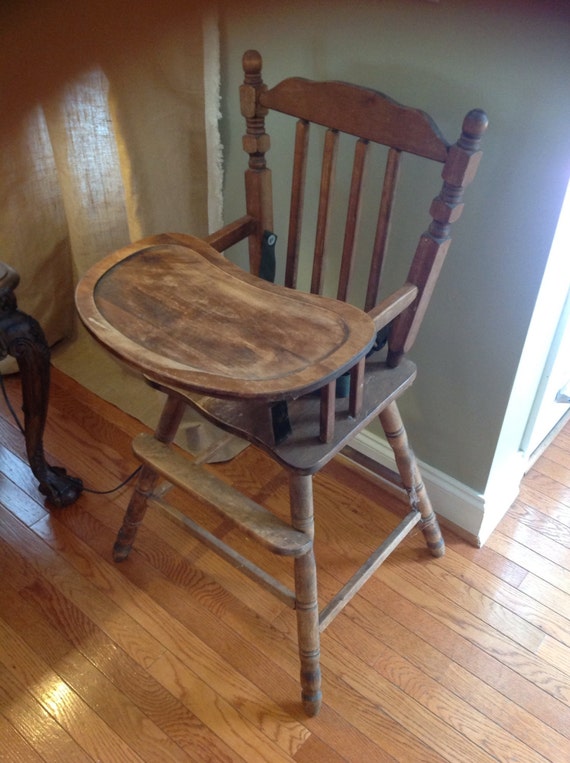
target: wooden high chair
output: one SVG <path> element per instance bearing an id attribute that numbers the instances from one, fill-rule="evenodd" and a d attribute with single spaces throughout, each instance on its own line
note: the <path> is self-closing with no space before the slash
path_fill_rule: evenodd
<path id="1" fill-rule="evenodd" d="M 405 356 L 415 339 L 450 242 L 450 226 L 461 215 L 463 188 L 473 180 L 480 158 L 479 141 L 488 124 L 484 112 L 475 109 L 465 117 L 458 143 L 449 145 L 427 113 L 402 106 L 377 91 L 338 82 L 315 82 L 298 78 L 286 79 L 269 90 L 262 82 L 260 54 L 248 50 L 243 59 L 245 78 L 241 91 L 241 109 L 247 123 L 243 149 L 250 155 L 246 178 L 246 215 L 203 240 L 183 234 L 162 234 L 131 244 L 95 265 L 77 286 L 77 307 L 86 326 L 110 351 L 142 372 L 150 383 L 167 393 L 165 407 L 154 436 L 140 435 L 132 445 L 143 466 L 114 548 L 115 560 L 126 559 L 149 502 L 168 506 L 162 491 L 155 491 L 161 478 L 197 496 L 274 554 L 293 557 L 294 592 L 173 507 L 168 509 L 200 540 L 296 610 L 303 704 L 308 715 L 317 714 L 321 700 L 318 636 L 411 529 L 418 524 L 434 557 L 444 554 L 443 541 L 395 402 L 413 382 L 417 368 Z M 316 566 L 313 549 L 312 477 L 378 415 L 395 456 L 400 480 L 409 496 L 409 513 L 324 609 L 318 611 Z M 290 522 L 286 522 L 211 475 L 197 460 L 192 462 L 171 445 L 187 404 L 219 427 L 262 448 L 288 472 L 290 485 Z M 428 210 L 432 220 L 411 257 L 408 274 L 402 286 L 379 301 L 380 281 L 399 166 L 406 152 L 442 165 L 443 185 Z M 294 117 L 295 131 L 291 199 L 284 286 L 272 284 L 274 245 L 271 176 L 264 157 L 270 146 L 264 119 L 270 110 Z M 304 253 L 301 227 L 310 131 L 324 131 L 309 294 L 295 288 Z M 377 188 L 377 224 L 371 253 L 359 251 L 357 233 L 367 156 L 373 143 L 387 147 L 386 175 Z M 355 142 L 343 240 L 330 240 L 335 159 L 341 133 Z M 369 267 L 363 310 L 346 302 L 357 262 L 359 271 Z M 250 274 L 242 270 L 219 253 L 247 237 L 249 242 Z M 339 252 L 337 289 L 332 297 L 322 296 L 326 263 L 332 267 Z"/>

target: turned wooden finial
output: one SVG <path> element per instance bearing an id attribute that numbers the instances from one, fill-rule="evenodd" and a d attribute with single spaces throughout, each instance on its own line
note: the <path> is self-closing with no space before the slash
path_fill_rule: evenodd
<path id="1" fill-rule="evenodd" d="M 482 154 L 480 148 L 481 139 L 488 126 L 488 117 L 482 109 L 474 109 L 467 114 L 463 121 L 461 135 L 456 144 L 450 147 L 447 160 L 442 173 L 442 177 L 444 181 L 440 194 L 432 203 L 430 210 L 433 219 L 427 232 L 435 239 L 442 241 L 448 238 L 450 234 L 450 226 L 460 217 L 463 207 L 462 199 L 465 187 L 471 183 L 476 173 Z"/>
<path id="2" fill-rule="evenodd" d="M 458 143 L 461 147 L 472 151 L 478 149 L 480 140 L 487 129 L 489 122 L 487 115 L 482 109 L 472 109 L 464 118 L 462 126 L 462 133 Z"/>
<path id="3" fill-rule="evenodd" d="M 247 50 L 242 57 L 242 65 L 246 81 L 249 81 L 253 79 L 259 79 L 262 67 L 262 58 L 259 52 L 255 50 Z"/>
<path id="4" fill-rule="evenodd" d="M 261 72 L 262 66 L 262 56 L 255 50 L 248 50 L 243 56 L 242 61 L 244 76 L 244 82 L 240 89 L 240 98 L 241 112 L 246 120 L 246 134 L 243 139 L 243 148 L 250 155 L 249 166 L 251 170 L 261 170 L 265 168 L 265 152 L 269 149 L 270 143 L 269 137 L 265 131 L 264 118 L 268 111 L 259 102 L 260 94 L 267 89 L 262 80 Z"/>

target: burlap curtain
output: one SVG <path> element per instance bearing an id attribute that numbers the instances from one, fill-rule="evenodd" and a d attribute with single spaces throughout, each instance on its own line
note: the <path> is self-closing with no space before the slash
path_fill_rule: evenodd
<path id="1" fill-rule="evenodd" d="M 108 252 L 142 236 L 163 231 L 181 231 L 203 235 L 221 223 L 221 175 L 218 130 L 219 50 L 215 17 L 188 22 L 153 46 L 107 71 L 95 66 L 65 86 L 58 96 L 28 112 L 20 130 L 9 135 L 0 146 L 0 259 L 16 267 L 22 279 L 17 291 L 19 307 L 39 320 L 52 346 L 52 362 L 91 389 L 147 422 L 155 420 L 157 396 L 97 346 L 79 325 L 74 311 L 73 292 L 78 277 L 92 264 Z"/>

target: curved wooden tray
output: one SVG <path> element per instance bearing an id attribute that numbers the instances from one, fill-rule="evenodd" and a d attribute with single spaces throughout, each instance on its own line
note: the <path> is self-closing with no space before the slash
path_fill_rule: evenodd
<path id="1" fill-rule="evenodd" d="M 91 268 L 79 284 L 76 295 L 78 311 L 87 328 L 109 349 L 125 361 L 159 381 L 186 389 L 224 397 L 279 399 L 294 398 L 323 386 L 351 368 L 372 346 L 375 335 L 374 323 L 366 313 L 346 303 L 292 290 L 266 282 L 240 269 L 202 240 L 189 236 L 167 234 L 141 240 L 110 255 Z"/>

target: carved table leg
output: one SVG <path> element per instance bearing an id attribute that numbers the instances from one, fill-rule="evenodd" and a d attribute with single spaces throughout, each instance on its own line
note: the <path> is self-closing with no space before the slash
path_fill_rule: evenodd
<path id="1" fill-rule="evenodd" d="M 81 479 L 68 476 L 65 469 L 46 464 L 43 448 L 43 436 L 48 410 L 50 375 L 50 351 L 41 327 L 35 319 L 18 310 L 14 291 L 19 281 L 18 273 L 6 265 L 0 262 L 0 360 L 10 354 L 16 359 L 21 376 L 26 450 L 32 472 L 39 482 L 39 491 L 56 507 L 68 506 L 76 501 L 83 488 Z"/>

